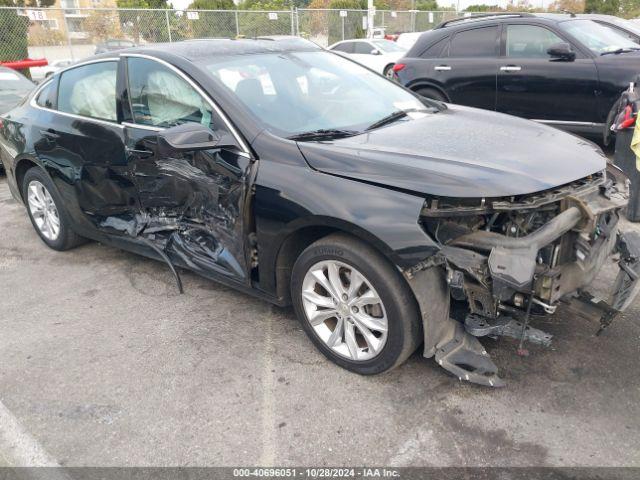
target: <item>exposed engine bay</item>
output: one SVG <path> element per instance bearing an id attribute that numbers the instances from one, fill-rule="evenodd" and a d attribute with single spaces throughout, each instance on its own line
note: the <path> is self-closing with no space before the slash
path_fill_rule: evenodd
<path id="1" fill-rule="evenodd" d="M 520 340 L 518 352 L 524 352 L 524 341 L 549 346 L 552 336 L 529 325 L 531 314 L 553 314 L 560 302 L 569 302 L 583 311 L 599 317 L 602 331 L 618 313 L 625 310 L 636 295 L 640 268 L 640 235 L 619 233 L 618 224 L 621 209 L 627 205 L 628 180 L 617 168 L 610 166 L 606 170 L 552 190 L 533 194 L 506 198 L 459 199 L 427 198 L 421 213 L 422 226 L 441 247 L 438 253 L 405 272 L 423 312 L 426 357 L 435 356 L 439 364 L 462 379 L 490 386 L 500 386 L 505 384 L 497 375 L 497 369 L 475 337 L 510 336 Z M 604 302 L 586 291 L 607 260 L 617 254 L 620 269 L 610 299 Z M 450 317 L 450 299 L 467 302 L 468 312 L 463 323 Z M 420 286 L 425 281 L 439 286 L 428 293 Z"/>

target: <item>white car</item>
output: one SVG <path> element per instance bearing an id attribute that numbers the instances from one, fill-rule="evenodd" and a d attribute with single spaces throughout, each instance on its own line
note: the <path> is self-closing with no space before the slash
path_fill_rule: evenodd
<path id="1" fill-rule="evenodd" d="M 44 79 L 55 73 L 60 70 L 67 67 L 73 63 L 73 60 L 69 59 L 61 59 L 50 62 L 47 66 L 41 67 L 35 67 L 31 68 L 31 74 L 33 79 L 40 80 Z"/>
<path id="2" fill-rule="evenodd" d="M 404 48 L 408 51 L 415 43 L 418 39 L 424 32 L 409 32 L 407 33 L 403 33 L 399 35 L 396 41 L 397 45 Z"/>
<path id="3" fill-rule="evenodd" d="M 357 62 L 365 66 L 386 76 L 392 76 L 392 68 L 398 59 L 402 58 L 407 50 L 392 41 L 383 39 L 360 39 L 356 40 L 347 40 L 338 42 L 330 46 L 329 50 L 345 55 Z"/>

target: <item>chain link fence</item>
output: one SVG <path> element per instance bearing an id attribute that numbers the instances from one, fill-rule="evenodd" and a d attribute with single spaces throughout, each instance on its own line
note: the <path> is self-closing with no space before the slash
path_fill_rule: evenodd
<path id="1" fill-rule="evenodd" d="M 273 35 L 300 35 L 322 46 L 327 46 L 344 39 L 364 38 L 367 33 L 367 10 L 296 9 L 281 11 L 233 10 L 192 10 L 124 9 L 90 8 L 65 9 L 61 8 L 26 8 L 0 7 L 0 62 L 46 58 L 51 66 L 58 62 L 75 61 L 102 52 L 137 45 L 201 38 L 220 38 L 253 37 Z M 374 26 L 390 34 L 427 30 L 447 18 L 455 16 L 454 12 L 392 11 L 377 10 L 374 17 Z M 36 78 L 46 75 L 47 67 L 31 68 L 31 74 Z"/>

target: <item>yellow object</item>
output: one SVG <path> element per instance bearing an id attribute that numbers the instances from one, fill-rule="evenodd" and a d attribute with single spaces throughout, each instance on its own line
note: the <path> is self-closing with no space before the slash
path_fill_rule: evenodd
<path id="1" fill-rule="evenodd" d="M 640 128 L 638 128 L 638 119 L 636 119 L 636 126 L 635 124 L 634 132 L 631 143 L 631 150 L 635 153 L 636 157 L 636 169 L 640 172 Z"/>

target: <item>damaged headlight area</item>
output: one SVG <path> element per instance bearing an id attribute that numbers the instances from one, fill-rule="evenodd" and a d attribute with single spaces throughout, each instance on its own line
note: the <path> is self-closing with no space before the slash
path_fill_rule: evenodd
<path id="1" fill-rule="evenodd" d="M 553 314 L 559 301 L 568 300 L 583 311 L 597 314 L 604 329 L 615 315 L 629 305 L 637 293 L 640 251 L 640 237 L 636 234 L 624 234 L 618 231 L 620 211 L 627 205 L 628 181 L 617 167 L 609 166 L 607 170 L 545 192 L 506 198 L 458 199 L 444 198 L 427 198 L 422 210 L 420 221 L 424 229 L 442 247 L 437 254 L 405 272 L 422 308 L 425 334 L 425 356 L 435 355 L 438 362 L 461 378 L 493 386 L 504 383 L 496 376 L 497 370 L 474 337 L 507 335 L 520 339 L 520 352 L 524 341 L 550 345 L 551 335 L 529 326 L 530 313 Z M 599 300 L 584 290 L 594 279 L 606 261 L 614 254 L 619 254 L 619 273 L 609 302 Z M 427 270 L 440 271 L 446 300 L 423 292 L 420 279 Z M 433 308 L 428 306 L 449 301 L 449 296 L 468 303 L 468 313 L 461 329 L 461 322 L 450 319 L 448 307 Z"/>

